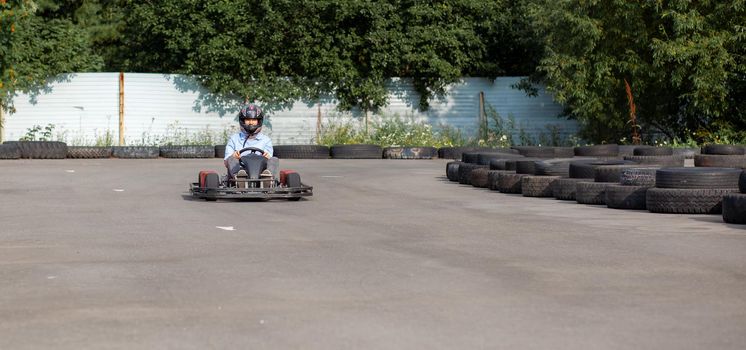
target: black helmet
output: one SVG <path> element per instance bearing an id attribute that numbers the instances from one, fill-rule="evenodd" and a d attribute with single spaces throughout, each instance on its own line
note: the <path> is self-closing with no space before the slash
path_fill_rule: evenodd
<path id="1" fill-rule="evenodd" d="M 244 131 L 250 135 L 254 134 L 262 127 L 264 115 L 262 109 L 252 103 L 240 109 L 238 116 L 240 126 Z M 257 125 L 246 125 L 245 122 L 246 119 L 257 119 L 258 121 Z"/>

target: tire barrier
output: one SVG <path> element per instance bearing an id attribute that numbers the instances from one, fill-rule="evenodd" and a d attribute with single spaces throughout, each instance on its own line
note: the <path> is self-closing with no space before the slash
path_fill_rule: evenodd
<path id="1" fill-rule="evenodd" d="M 273 156 L 274 156 L 280 159 L 328 159 L 330 156 L 330 151 L 329 147 L 321 145 L 278 145 L 273 147 Z"/>
<path id="2" fill-rule="evenodd" d="M 129 159 L 151 159 L 158 158 L 160 153 L 159 147 L 141 146 L 113 146 L 112 149 L 112 156 L 116 158 Z"/>
<path id="3" fill-rule="evenodd" d="M 21 154 L 17 144 L 13 143 L 5 143 L 0 145 L 0 159 L 19 159 L 21 156 Z"/>
<path id="4" fill-rule="evenodd" d="M 352 144 L 350 145 L 335 145 L 330 147 L 330 153 L 332 158 L 337 159 L 382 159 L 382 149 L 379 145 L 363 144 Z"/>
<path id="5" fill-rule="evenodd" d="M 433 147 L 387 147 L 383 149 L 383 158 L 390 159 L 431 159 L 437 157 L 437 150 Z"/>
<path id="6" fill-rule="evenodd" d="M 575 156 L 598 157 L 615 157 L 619 156 L 619 145 L 615 144 L 603 144 L 601 145 L 587 146 L 583 146 L 575 147 L 574 152 Z"/>
<path id="7" fill-rule="evenodd" d="M 106 158 L 110 158 L 112 154 L 112 147 L 81 146 L 67 146 L 67 153 L 66 157 L 74 159 L 89 159 Z"/>
<path id="8" fill-rule="evenodd" d="M 700 155 L 694 155 L 694 163 L 695 167 L 718 167 L 741 168 L 743 169 L 746 168 L 746 155 L 728 155 L 706 154 Z"/>
<path id="9" fill-rule="evenodd" d="M 723 197 L 727 194 L 731 193 L 735 193 L 738 189 L 715 189 L 693 188 L 657 188 L 649 188 L 646 194 L 646 206 L 649 211 L 655 213 L 697 214 L 721 214 Z"/>
<path id="10" fill-rule="evenodd" d="M 576 192 L 575 197 L 576 201 L 580 204 L 596 204 L 601 205 L 605 204 L 605 190 L 606 186 L 614 183 L 602 182 L 581 182 L 583 181 L 577 183 L 576 188 Z"/>
<path id="11" fill-rule="evenodd" d="M 739 178 L 742 172 L 741 170 L 729 168 L 663 168 L 656 171 L 656 187 L 661 188 L 690 189 L 733 189 L 738 188 Z"/>
<path id="12" fill-rule="evenodd" d="M 454 182 L 458 182 L 458 173 L 459 165 L 463 162 L 457 161 L 451 161 L 453 162 L 448 162 L 446 165 L 446 175 L 448 180 Z"/>
<path id="13" fill-rule="evenodd" d="M 746 224 L 746 194 L 742 193 L 730 193 L 723 196 L 722 207 L 722 213 L 724 222 L 734 224 Z"/>
<path id="14" fill-rule="evenodd" d="M 514 146 L 512 148 L 518 151 L 522 155 L 526 157 L 543 158 L 555 158 L 555 151 L 553 147 L 529 146 Z"/>
<path id="15" fill-rule="evenodd" d="M 605 202 L 607 207 L 615 209 L 625 209 L 642 210 L 646 209 L 646 193 L 650 186 L 634 186 L 614 184 L 610 184 L 605 187 Z"/>
<path id="16" fill-rule="evenodd" d="M 556 199 L 561 200 L 569 200 L 576 201 L 576 195 L 577 183 L 582 182 L 592 182 L 594 179 L 580 178 L 560 178 L 552 183 L 552 189 L 553 195 Z"/>
<path id="17" fill-rule="evenodd" d="M 488 175 L 489 169 L 486 167 L 480 167 L 472 170 L 470 174 L 470 184 L 475 187 L 482 188 L 487 188 L 488 182 Z"/>
<path id="18" fill-rule="evenodd" d="M 624 169 L 635 167 L 635 165 L 627 164 L 620 164 L 616 165 L 604 165 L 598 166 L 594 168 L 594 182 L 606 182 L 619 183 L 621 179 L 621 174 Z"/>
<path id="19" fill-rule="evenodd" d="M 666 147 L 644 146 L 639 146 L 634 148 L 633 153 L 634 156 L 673 156 L 673 149 L 670 147 Z"/>
<path id="20" fill-rule="evenodd" d="M 498 180 L 499 174 L 515 174 L 515 172 L 514 171 L 506 170 L 489 170 L 487 174 L 487 188 L 494 191 L 499 191 L 499 184 Z"/>
<path id="21" fill-rule="evenodd" d="M 196 145 L 175 145 L 173 146 L 161 146 L 159 149 L 160 156 L 164 158 L 213 158 L 215 153 L 214 146 Z"/>
<path id="22" fill-rule="evenodd" d="M 4 145 L 15 145 L 18 149 L 20 153 L 20 158 L 29 159 L 65 159 L 67 156 L 67 146 L 64 142 L 52 141 L 10 141 L 3 144 Z"/>
<path id="23" fill-rule="evenodd" d="M 471 185 L 471 173 L 473 169 L 480 168 L 487 168 L 487 166 L 467 163 L 462 162 L 458 168 L 458 181 L 460 184 L 464 184 Z"/>
<path id="24" fill-rule="evenodd" d="M 515 160 L 515 169 L 516 173 L 521 174 L 535 175 L 536 169 L 535 162 L 538 161 L 545 160 L 540 158 L 527 158 L 523 159 L 519 159 Z"/>
<path id="25" fill-rule="evenodd" d="M 529 175 L 525 174 L 506 173 L 498 174 L 497 183 L 497 188 L 499 192 L 503 193 L 507 193 L 520 194 L 522 191 L 522 178 Z"/>
<path id="26" fill-rule="evenodd" d="M 624 159 L 630 161 L 640 164 L 645 164 L 666 166 L 677 167 L 683 167 L 685 163 L 685 156 L 661 155 L 635 155 L 633 156 L 625 156 Z"/>
<path id="27" fill-rule="evenodd" d="M 524 197 L 553 197 L 552 183 L 562 177 L 559 176 L 529 176 L 521 177 L 521 192 Z"/>
<path id="28" fill-rule="evenodd" d="M 730 145 L 712 144 L 702 145 L 701 154 L 718 155 L 742 155 L 746 154 L 746 147 L 739 145 Z"/>
<path id="29" fill-rule="evenodd" d="M 656 171 L 660 169 L 659 167 L 634 167 L 628 168 L 622 170 L 620 177 L 620 184 L 626 186 L 641 186 L 654 187 L 656 182 L 655 183 L 656 175 Z"/>

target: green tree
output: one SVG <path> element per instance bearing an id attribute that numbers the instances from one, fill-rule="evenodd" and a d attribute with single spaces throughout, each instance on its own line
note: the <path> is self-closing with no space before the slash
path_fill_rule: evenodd
<path id="1" fill-rule="evenodd" d="M 12 109 L 12 99 L 17 90 L 27 92 L 44 88 L 50 79 L 64 73 L 95 71 L 103 66 L 104 59 L 93 52 L 89 33 L 64 15 L 59 3 L 48 1 L 11 1 L 1 5 L 8 7 L 3 12 L 2 24 L 10 18 L 10 26 L 8 30 L 3 30 L 0 40 L 4 40 L 2 47 L 2 78 L 0 78 L 0 101 L 3 107 Z M 6 13 L 14 13 L 7 17 Z"/>
<path id="2" fill-rule="evenodd" d="M 546 83 L 558 102 L 565 104 L 568 117 L 577 119 L 583 128 L 583 137 L 596 142 L 614 142 L 629 135 L 628 108 L 624 86 L 624 79 L 630 82 L 639 113 L 638 120 L 644 131 L 663 132 L 671 138 L 686 138 L 691 130 L 706 130 L 709 134 L 724 126 L 739 128 L 746 126 L 742 97 L 744 90 L 744 21 L 746 8 L 743 1 L 624 1 L 537 0 L 528 7 L 534 27 L 542 38 L 544 53 L 539 65 L 537 79 Z"/>
<path id="3" fill-rule="evenodd" d="M 198 76 L 202 84 L 212 91 L 237 98 L 284 104 L 300 97 L 313 99 L 323 95 L 335 96 L 343 109 L 375 110 L 387 103 L 386 81 L 391 77 L 411 78 L 422 97 L 420 106 L 426 109 L 428 98 L 445 93 L 445 86 L 465 76 L 476 75 L 496 76 L 510 73 L 520 59 L 504 66 L 499 61 L 509 52 L 526 52 L 513 47 L 522 43 L 508 33 L 511 26 L 509 1 L 451 0 L 424 1 L 406 0 L 282 0 L 198 1 L 194 0 L 134 1 L 126 2 L 126 32 L 128 56 L 123 59 L 123 66 L 130 70 L 179 73 Z M 512 50 L 496 50 L 501 44 Z"/>

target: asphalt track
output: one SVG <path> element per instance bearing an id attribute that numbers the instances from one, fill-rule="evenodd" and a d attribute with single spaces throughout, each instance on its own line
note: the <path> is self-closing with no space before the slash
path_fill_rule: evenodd
<path id="1" fill-rule="evenodd" d="M 314 186 L 314 197 L 296 202 L 193 201 L 185 191 L 200 169 L 217 168 L 220 160 L 105 160 L 0 160 L 0 349 L 515 349 L 743 349 L 746 345 L 746 226 L 725 225 L 719 216 L 663 215 L 502 194 L 446 181 L 444 160 L 285 160 L 280 167 L 299 170 L 305 183 Z"/>

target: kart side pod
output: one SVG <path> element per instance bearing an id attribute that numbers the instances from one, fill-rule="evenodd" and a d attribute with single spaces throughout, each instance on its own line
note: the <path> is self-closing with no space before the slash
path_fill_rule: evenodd
<path id="1" fill-rule="evenodd" d="M 210 170 L 203 170 L 199 172 L 198 184 L 199 182 L 199 187 L 210 189 L 217 189 L 220 183 L 219 176 L 217 172 Z"/>
<path id="2" fill-rule="evenodd" d="M 300 175 L 293 170 L 280 170 L 280 183 L 288 187 L 301 187 L 301 182 Z"/>

